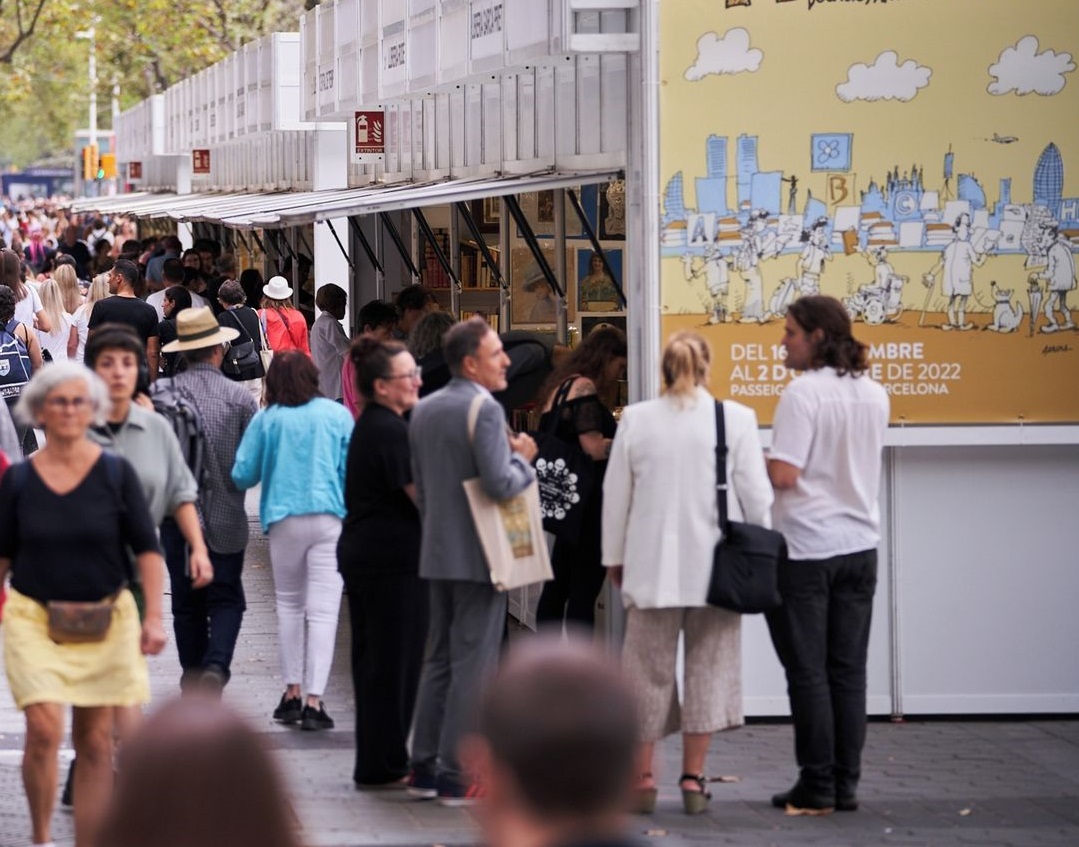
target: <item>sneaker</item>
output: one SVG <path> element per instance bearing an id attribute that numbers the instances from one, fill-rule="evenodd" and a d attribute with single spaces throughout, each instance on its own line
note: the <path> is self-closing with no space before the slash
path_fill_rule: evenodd
<path id="1" fill-rule="evenodd" d="M 325 711 L 324 705 L 320 700 L 318 710 L 306 705 L 303 707 L 301 721 L 301 729 L 310 731 L 330 729 L 334 728 L 334 721 Z"/>
<path id="2" fill-rule="evenodd" d="M 283 694 L 279 703 L 273 713 L 273 719 L 281 723 L 288 724 L 293 724 L 301 720 L 303 711 L 302 701 L 300 697 L 287 698 L 287 694 Z"/>
<path id="3" fill-rule="evenodd" d="M 481 799 L 485 793 L 480 783 L 472 783 L 468 785 L 464 785 L 454 780 L 443 778 L 438 781 L 437 801 L 441 805 L 447 807 L 466 807 L 476 805 Z"/>
<path id="4" fill-rule="evenodd" d="M 808 816 L 821 816 L 829 814 L 835 810 L 836 804 L 834 795 L 828 794 L 818 794 L 805 787 L 802 783 L 798 782 L 789 791 L 774 795 L 770 800 L 774 807 L 784 809 L 788 815 L 795 816 L 803 815 Z"/>
<path id="5" fill-rule="evenodd" d="M 858 810 L 859 804 L 856 794 L 845 794 L 837 792 L 835 809 L 840 812 L 853 812 Z"/>
<path id="6" fill-rule="evenodd" d="M 407 793 L 411 796 L 418 799 L 435 799 L 438 795 L 437 779 L 432 775 L 418 771 L 412 770 L 406 778 L 405 784 Z"/>

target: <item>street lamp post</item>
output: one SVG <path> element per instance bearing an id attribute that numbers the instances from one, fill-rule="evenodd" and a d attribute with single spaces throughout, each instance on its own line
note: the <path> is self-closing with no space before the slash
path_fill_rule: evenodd
<path id="1" fill-rule="evenodd" d="M 97 88 L 96 47 L 96 27 L 92 26 L 87 30 L 76 32 L 76 38 L 90 41 L 88 73 L 90 86 L 89 109 L 89 136 L 88 143 L 91 148 L 97 148 L 98 142 L 97 109 Z"/>

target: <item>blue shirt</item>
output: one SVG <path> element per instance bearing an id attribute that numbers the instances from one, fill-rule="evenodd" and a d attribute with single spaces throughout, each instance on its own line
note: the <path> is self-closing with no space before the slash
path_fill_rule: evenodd
<path id="1" fill-rule="evenodd" d="M 287 517 L 314 514 L 331 514 L 340 518 L 345 517 L 344 485 L 348 447 L 354 424 L 351 414 L 340 404 L 319 396 L 300 407 L 275 405 L 259 411 L 251 421 L 238 448 L 232 472 L 232 480 L 239 488 L 248 489 L 261 481 L 260 520 L 263 531 L 267 532 L 273 524 Z"/>

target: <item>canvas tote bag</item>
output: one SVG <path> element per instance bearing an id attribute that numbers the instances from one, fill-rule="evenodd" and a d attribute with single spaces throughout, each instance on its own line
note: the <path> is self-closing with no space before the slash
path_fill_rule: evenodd
<path id="1" fill-rule="evenodd" d="M 476 477 L 462 482 L 467 497 L 477 533 L 485 554 L 493 586 L 499 591 L 505 591 L 553 579 L 543 527 L 537 483 L 533 480 L 522 493 L 502 501 L 495 501 L 484 492 L 480 478 Z M 481 394 L 473 399 L 468 412 L 468 434 L 470 447 L 474 442 L 476 424 L 480 408 L 486 398 Z"/>

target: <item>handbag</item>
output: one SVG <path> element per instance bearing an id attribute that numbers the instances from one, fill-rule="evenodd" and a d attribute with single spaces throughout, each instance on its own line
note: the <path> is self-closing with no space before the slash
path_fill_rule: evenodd
<path id="1" fill-rule="evenodd" d="M 264 373 L 268 371 L 273 358 L 274 352 L 269 343 L 267 335 L 266 319 L 265 310 L 260 310 L 258 314 L 260 331 L 260 341 L 261 347 L 259 354 Z"/>
<path id="2" fill-rule="evenodd" d="M 708 604 L 744 614 L 753 614 L 771 611 L 781 605 L 777 575 L 779 564 L 787 560 L 787 546 L 783 533 L 757 525 L 730 521 L 728 517 L 727 447 L 722 403 L 715 402 L 717 440 L 716 449 L 718 520 L 722 535 L 714 550 L 713 565 L 707 597 Z"/>
<path id="3" fill-rule="evenodd" d="M 225 311 L 223 315 L 228 315 L 235 323 L 240 331 L 246 336 L 246 340 L 238 343 L 232 343 L 225 355 L 221 368 L 224 374 L 235 380 L 260 378 L 265 375 L 259 352 L 255 348 L 254 340 L 240 319 L 230 311 Z"/>
<path id="4" fill-rule="evenodd" d="M 493 586 L 500 592 L 554 579 L 543 530 L 538 487 L 534 480 L 521 494 L 496 502 L 485 493 L 479 476 L 462 482 L 478 537 L 483 548 Z M 473 399 L 468 412 L 468 435 L 470 445 L 474 444 L 475 430 L 480 408 L 486 398 L 481 394 Z"/>
<path id="5" fill-rule="evenodd" d="M 568 443 L 556 435 L 559 419 L 575 378 L 564 381 L 557 391 L 550 410 L 542 417 L 537 438 L 538 453 L 534 461 L 544 529 L 567 543 L 575 543 L 581 531 L 584 503 L 594 484 L 596 475 L 593 459 L 583 451 L 578 441 Z"/>
<path id="6" fill-rule="evenodd" d="M 113 610 L 118 593 L 99 601 L 93 602 L 59 601 L 51 600 L 46 603 L 49 639 L 58 644 L 98 643 L 105 640 L 112 621 Z"/>

